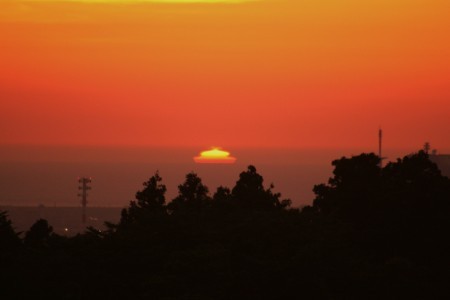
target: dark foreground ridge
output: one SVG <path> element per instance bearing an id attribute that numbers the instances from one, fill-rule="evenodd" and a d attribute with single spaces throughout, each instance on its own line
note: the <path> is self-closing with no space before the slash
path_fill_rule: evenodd
<path id="1" fill-rule="evenodd" d="M 342 158 L 333 162 L 334 172 L 328 183 L 314 186 L 316 196 L 313 205 L 300 210 L 290 208 L 290 201 L 273 192 L 273 186 L 265 189 L 262 177 L 252 165 L 242 172 L 233 189 L 219 187 L 213 196 L 195 173 L 187 174 L 185 182 L 179 186 L 179 195 L 167 203 L 165 198 L 166 188 L 158 172 L 145 183 L 143 188 L 123 211 L 117 224 L 108 223 L 106 232 L 90 227 L 85 233 L 70 238 L 57 235 L 45 219 L 38 220 L 24 235 L 15 232 L 6 212 L 0 212 L 0 299 L 285 299 L 436 299 L 449 294 L 450 264 L 449 254 L 450 204 L 450 182 L 424 152 L 402 158 L 380 169 L 379 158 L 373 154 L 363 154 L 350 158 Z"/>

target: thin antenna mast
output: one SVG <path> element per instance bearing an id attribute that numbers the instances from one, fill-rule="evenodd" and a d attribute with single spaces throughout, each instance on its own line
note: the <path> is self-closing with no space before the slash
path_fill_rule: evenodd
<path id="1" fill-rule="evenodd" d="M 382 146 L 383 132 L 380 126 L 379 133 L 379 155 L 378 153 L 379 159 L 379 164 L 380 170 L 383 166 L 383 164 L 382 159 L 383 161 L 382 152 Z"/>

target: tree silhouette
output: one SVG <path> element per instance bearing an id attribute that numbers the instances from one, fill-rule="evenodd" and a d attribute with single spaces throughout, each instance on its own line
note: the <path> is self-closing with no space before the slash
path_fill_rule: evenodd
<path id="1" fill-rule="evenodd" d="M 322 184 L 314 186 L 314 191 L 316 195 L 313 206 L 316 211 L 326 214 L 331 214 L 351 220 L 370 221 L 367 217 L 383 216 L 385 220 L 389 217 L 395 219 L 424 217 L 426 213 L 435 216 L 449 212 L 450 204 L 450 180 L 442 175 L 436 164 L 429 160 L 428 154 L 420 150 L 417 154 L 407 156 L 394 162 L 388 163 L 381 171 L 378 167 L 379 158 L 374 154 L 363 154 L 349 158 L 343 158 L 333 161 L 334 170 L 333 177 L 329 179 L 328 184 Z"/>
<path id="2" fill-rule="evenodd" d="M 29 231 L 26 232 L 24 240 L 25 244 L 27 245 L 36 247 L 37 246 L 48 246 L 48 243 L 53 233 L 53 227 L 49 225 L 47 220 L 43 219 L 39 219 L 30 227 Z"/>
<path id="3" fill-rule="evenodd" d="M 1 245 L 0 250 L 13 248 L 19 245 L 20 243 L 20 239 L 18 234 L 17 234 L 12 226 L 12 222 L 8 219 L 8 216 L 6 211 L 0 211 L 0 243 Z"/>
<path id="4" fill-rule="evenodd" d="M 85 233 L 65 238 L 56 236 L 45 220 L 38 220 L 25 235 L 27 247 L 19 247 L 11 251 L 5 251 L 5 236 L 21 244 L 5 213 L 0 211 L 0 265 L 1 299 L 26 299 L 31 297 L 47 299 L 115 298 L 158 299 L 236 299 L 252 298 L 269 299 L 289 298 L 300 293 L 304 298 L 321 299 L 402 299 L 406 298 L 437 299 L 448 293 L 449 252 L 448 233 L 450 226 L 450 180 L 442 176 L 436 166 L 428 160 L 426 153 L 418 153 L 388 164 L 381 170 L 378 165 L 379 158 L 373 153 L 335 160 L 333 174 L 328 183 L 315 186 L 316 198 L 312 206 L 299 211 L 294 209 L 284 210 L 289 204 L 289 200 L 280 200 L 280 194 L 272 192 L 273 186 L 265 189 L 263 178 L 252 165 L 241 174 L 234 188 L 218 187 L 211 200 L 207 188 L 195 173 L 187 174 L 176 198 L 166 206 L 165 201 L 166 189 L 158 172 L 148 180 L 127 209 L 123 210 L 120 223 L 106 233 L 90 228 Z"/>
<path id="5" fill-rule="evenodd" d="M 428 154 L 424 151 L 420 151 L 416 154 L 408 156 L 388 164 L 383 170 L 385 195 L 383 205 L 383 207 L 394 211 L 397 218 L 409 223 L 422 218 L 422 226 L 425 226 L 448 219 L 450 211 L 450 180 L 446 177 L 442 175 L 437 165 L 430 160 Z"/>
<path id="6" fill-rule="evenodd" d="M 168 205 L 168 210 L 172 212 L 187 211 L 199 211 L 209 207 L 211 203 L 211 199 L 209 196 L 209 191 L 208 187 L 203 184 L 201 178 L 195 173 L 192 172 L 186 175 L 185 183 L 178 186 L 179 193 L 177 197 L 172 200 Z"/>
<path id="7" fill-rule="evenodd" d="M 313 206 L 317 211 L 328 215 L 332 214 L 352 221 L 360 221 L 367 220 L 368 214 L 370 214 L 376 200 L 380 192 L 380 186 L 381 174 L 379 166 L 379 157 L 372 153 L 368 154 L 363 154 L 349 158 L 344 157 L 338 160 L 334 160 L 332 164 L 334 167 L 333 176 L 329 179 L 328 184 L 321 184 L 314 186 L 313 190 L 316 195 Z"/>
<path id="8" fill-rule="evenodd" d="M 250 165 L 247 170 L 241 173 L 231 194 L 237 206 L 245 210 L 266 210 L 286 208 L 291 205 L 291 201 L 287 199 L 280 201 L 281 194 L 272 192 L 273 186 L 272 184 L 269 189 L 265 189 L 263 185 L 264 178 L 259 174 L 254 166 Z"/>
<path id="9" fill-rule="evenodd" d="M 229 202 L 231 197 L 231 192 L 229 188 L 221 186 L 219 186 L 216 191 L 216 192 L 213 197 L 214 201 L 219 202 Z"/>
<path id="10" fill-rule="evenodd" d="M 435 164 L 429 160 L 428 156 L 423 150 L 388 164 L 381 170 L 377 167 L 379 158 L 374 154 L 363 154 L 349 158 L 342 158 L 333 162 L 335 168 L 332 177 L 327 185 L 323 184 L 313 187 L 316 194 L 312 210 L 319 215 L 344 222 L 349 224 L 354 232 L 353 239 L 362 245 L 376 257 L 396 260 L 392 255 L 400 255 L 402 260 L 417 260 L 419 256 L 435 257 L 443 257 L 445 251 L 450 250 L 443 236 L 447 235 L 450 228 L 450 222 L 448 217 L 450 213 L 450 180 L 443 176 Z M 305 213 L 310 214 L 312 209 L 304 209 Z M 434 245 L 432 253 L 427 245 Z"/>
<path id="11" fill-rule="evenodd" d="M 131 224 L 137 222 L 144 222 L 153 215 L 165 213 L 165 194 L 167 190 L 165 185 L 161 183 L 163 181 L 157 170 L 154 175 L 147 181 L 142 184 L 146 187 L 142 190 L 137 192 L 135 196 L 136 201 L 130 201 L 129 208 L 127 209 L 123 209 L 121 213 L 121 219 L 120 224 L 123 225 Z"/>
<path id="12" fill-rule="evenodd" d="M 214 207 L 216 211 L 225 212 L 236 209 L 236 206 L 234 205 L 233 198 L 231 192 L 231 190 L 227 187 L 219 186 L 213 196 L 213 207 Z"/>

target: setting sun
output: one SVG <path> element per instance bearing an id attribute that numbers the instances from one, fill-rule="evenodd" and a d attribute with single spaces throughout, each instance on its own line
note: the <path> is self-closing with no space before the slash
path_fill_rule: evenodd
<path id="1" fill-rule="evenodd" d="M 236 162 L 236 158 L 231 156 L 229 152 L 221 150 L 220 148 L 215 147 L 210 150 L 201 152 L 199 156 L 194 157 L 194 161 L 197 163 L 205 163 L 224 164 L 231 164 Z"/>

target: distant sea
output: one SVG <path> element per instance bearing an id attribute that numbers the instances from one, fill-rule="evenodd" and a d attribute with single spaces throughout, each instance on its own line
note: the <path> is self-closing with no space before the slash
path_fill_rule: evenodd
<path id="1" fill-rule="evenodd" d="M 212 194 L 220 184 L 232 188 L 239 178 L 239 174 L 247 169 L 248 164 L 239 163 L 234 165 L 205 165 L 174 163 L 100 162 L 1 162 L 0 167 L 0 205 L 19 206 L 74 207 L 82 205 L 78 195 L 78 176 L 85 176 L 92 177 L 91 189 L 88 196 L 88 206 L 105 207 L 122 207 L 127 206 L 130 200 L 134 200 L 135 193 L 143 188 L 144 184 L 157 170 L 168 188 L 167 197 L 168 201 L 176 196 L 178 185 L 183 183 L 186 173 L 193 172 L 198 174 L 209 188 Z M 330 163 L 321 165 L 316 163 L 291 164 L 281 163 L 270 164 L 258 163 L 256 167 L 258 172 L 264 177 L 266 188 L 273 182 L 276 192 L 282 192 L 282 197 L 291 198 L 296 206 L 307 204 L 311 203 L 313 196 L 312 189 L 314 185 L 326 181 L 330 175 L 331 169 Z"/>
<path id="2" fill-rule="evenodd" d="M 92 219 L 92 225 L 100 224 L 105 220 L 118 220 L 121 208 L 127 207 L 137 191 L 143 188 L 143 184 L 158 170 L 167 188 L 167 203 L 177 195 L 179 184 L 183 183 L 186 173 L 196 172 L 213 193 L 219 185 L 233 188 L 241 172 L 246 170 L 248 165 L 254 165 L 263 177 L 266 189 L 273 183 L 275 192 L 280 192 L 283 198 L 291 198 L 294 207 L 301 207 L 312 203 L 314 196 L 312 190 L 315 184 L 327 182 L 332 173 L 332 160 L 342 157 L 373 151 L 373 149 L 256 149 L 228 149 L 237 159 L 237 163 L 232 165 L 196 164 L 193 159 L 202 149 L 183 148 L 179 149 L 99 147 L 49 147 L 1 146 L 0 151 L 0 209 L 7 207 L 29 207 L 25 209 L 11 208 L 10 213 L 17 227 L 22 230 L 28 227 L 31 218 L 48 216 L 54 222 L 53 226 L 59 231 L 67 227 L 80 228 L 76 221 L 80 218 L 81 201 L 78 195 L 78 176 L 92 177 L 92 188 L 88 197 L 88 206 Z M 390 151 L 387 156 L 393 160 L 403 153 Z"/>

